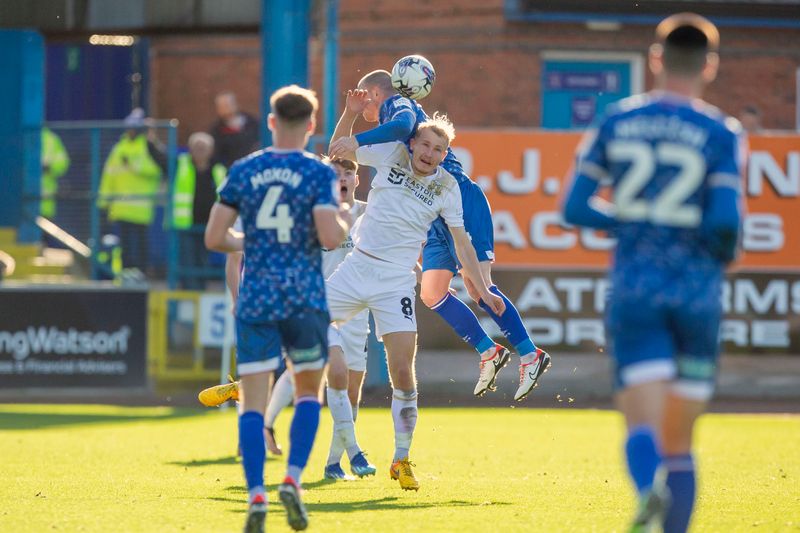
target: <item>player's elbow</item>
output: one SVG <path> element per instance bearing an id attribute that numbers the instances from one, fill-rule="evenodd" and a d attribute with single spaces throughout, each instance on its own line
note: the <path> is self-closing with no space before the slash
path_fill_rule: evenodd
<path id="1" fill-rule="evenodd" d="M 410 120 L 406 121 L 400 121 L 395 125 L 394 130 L 394 136 L 398 139 L 404 139 L 410 136 L 413 130 L 415 122 Z"/>
<path id="2" fill-rule="evenodd" d="M 561 211 L 564 222 L 574 225 L 578 225 L 580 223 L 582 210 L 585 206 L 573 195 L 569 195 L 563 203 L 562 202 Z"/>
<path id="3" fill-rule="evenodd" d="M 219 249 L 221 244 L 221 238 L 211 225 L 207 225 L 204 235 L 204 243 L 207 249 L 213 251 L 224 251 Z"/>

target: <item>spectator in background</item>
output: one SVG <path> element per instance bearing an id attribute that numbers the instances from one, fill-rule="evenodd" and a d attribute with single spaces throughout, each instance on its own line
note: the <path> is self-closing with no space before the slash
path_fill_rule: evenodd
<path id="1" fill-rule="evenodd" d="M 208 254 L 204 244 L 204 234 L 210 211 L 217 198 L 216 191 L 225 178 L 226 170 L 222 163 L 211 164 L 214 151 L 214 138 L 203 132 L 195 132 L 188 139 L 189 153 L 181 154 L 178 159 L 173 196 L 173 228 L 180 230 L 180 261 L 183 268 L 205 268 L 209 267 Z M 184 278 L 183 286 L 187 289 L 203 289 L 204 282 L 190 272 Z"/>
<path id="2" fill-rule="evenodd" d="M 42 127 L 41 132 L 41 185 L 40 194 L 42 199 L 40 205 L 40 215 L 52 220 L 56 213 L 56 197 L 58 190 L 58 181 L 68 170 L 70 163 L 70 158 L 59 136 L 47 127 Z"/>
<path id="3" fill-rule="evenodd" d="M 739 118 L 743 128 L 748 134 L 756 134 L 760 132 L 762 128 L 761 125 L 761 114 L 758 108 L 748 104 L 741 112 Z"/>
<path id="4" fill-rule="evenodd" d="M 98 207 L 107 210 L 107 220 L 115 225 L 122 249 L 122 266 L 126 268 L 137 267 L 143 272 L 148 268 L 148 229 L 154 220 L 155 200 L 166 165 L 165 150 L 155 137 L 154 132 L 148 133 L 148 126 L 143 108 L 135 108 L 124 121 L 125 132 L 112 149 L 103 169 L 98 196 Z"/>
<path id="5" fill-rule="evenodd" d="M 251 115 L 239 110 L 236 96 L 230 92 L 225 92 L 215 96 L 215 106 L 218 119 L 211 127 L 210 132 L 215 142 L 215 148 L 214 161 L 220 163 L 228 168 L 238 159 L 260 148 L 259 129 L 258 120 Z"/>

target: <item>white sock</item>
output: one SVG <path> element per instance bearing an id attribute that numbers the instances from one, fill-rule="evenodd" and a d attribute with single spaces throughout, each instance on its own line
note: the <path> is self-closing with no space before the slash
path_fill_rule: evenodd
<path id="1" fill-rule="evenodd" d="M 333 462 L 338 462 L 338 458 L 334 458 L 334 452 L 338 452 L 338 446 L 335 446 L 336 436 L 339 440 L 338 445 L 347 451 L 348 455 L 351 459 L 361 451 L 357 443 L 354 426 L 352 407 L 346 390 L 339 390 L 328 387 L 326 389 L 328 406 L 333 418 L 334 425 L 333 429 L 334 437 L 329 458 L 329 465 Z M 341 451 L 339 451 L 339 457 L 341 457 Z"/>
<path id="2" fill-rule="evenodd" d="M 280 411 L 292 403 L 294 395 L 294 384 L 292 380 L 292 373 L 287 370 L 277 380 L 274 385 L 265 414 L 264 423 L 265 427 L 272 428 Z"/>
<path id="3" fill-rule="evenodd" d="M 354 405 L 356 406 L 352 406 L 353 418 L 354 423 L 356 422 L 357 418 L 358 411 L 359 407 L 358 405 Z"/>
<path id="4" fill-rule="evenodd" d="M 418 416 L 417 399 L 417 390 L 405 391 L 397 389 L 393 389 L 393 395 L 391 407 L 395 433 L 395 453 L 393 461 L 408 457 L 412 439 Z"/>
<path id="5" fill-rule="evenodd" d="M 533 352 L 528 354 L 522 355 L 520 357 L 520 364 L 529 364 L 535 362 L 537 356 L 536 352 Z"/>

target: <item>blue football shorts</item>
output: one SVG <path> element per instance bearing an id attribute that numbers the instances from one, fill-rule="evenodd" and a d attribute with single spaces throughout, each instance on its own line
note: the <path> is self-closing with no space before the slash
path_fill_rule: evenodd
<path id="1" fill-rule="evenodd" d="M 292 316 L 286 319 L 254 324 L 236 319 L 237 367 L 239 375 L 245 375 L 276 370 L 280 366 L 283 352 L 292 363 L 295 372 L 323 369 L 328 357 L 328 341 L 327 332 L 330 321 L 329 313 L 316 310 L 308 310 Z"/>
<path id="2" fill-rule="evenodd" d="M 465 228 L 470 237 L 479 261 L 494 261 L 494 237 L 491 210 L 486 196 L 476 183 L 468 179 L 463 179 L 459 184 L 462 200 Z M 426 242 L 422 252 L 422 270 L 449 270 L 456 274 L 461 266 L 458 260 L 451 234 L 443 219 L 439 217 L 433 223 L 428 233 Z"/>
<path id="3" fill-rule="evenodd" d="M 672 380 L 674 393 L 689 400 L 708 401 L 713 394 L 716 377 L 719 351 L 719 334 L 722 311 L 720 299 L 721 283 L 717 280 L 699 289 L 666 282 L 655 294 L 649 291 L 637 291 L 613 288 L 606 312 L 606 334 L 609 350 L 613 360 L 615 388 L 620 389 L 653 381 Z"/>

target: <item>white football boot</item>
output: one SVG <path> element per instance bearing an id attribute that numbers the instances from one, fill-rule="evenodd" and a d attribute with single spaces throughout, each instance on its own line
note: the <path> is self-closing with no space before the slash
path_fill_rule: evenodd
<path id="1" fill-rule="evenodd" d="M 537 386 L 539 377 L 548 370 L 551 365 L 551 356 L 546 352 L 537 347 L 535 360 L 531 363 L 521 364 L 519 368 L 520 373 L 519 382 L 519 386 L 513 398 L 517 401 L 521 401 Z"/>
<path id="2" fill-rule="evenodd" d="M 510 359 L 510 352 L 502 345 L 497 344 L 492 348 L 481 355 L 479 374 L 479 378 L 474 390 L 474 396 L 482 396 L 487 390 L 496 391 L 495 385 L 496 377 L 500 370 L 507 365 Z"/>

